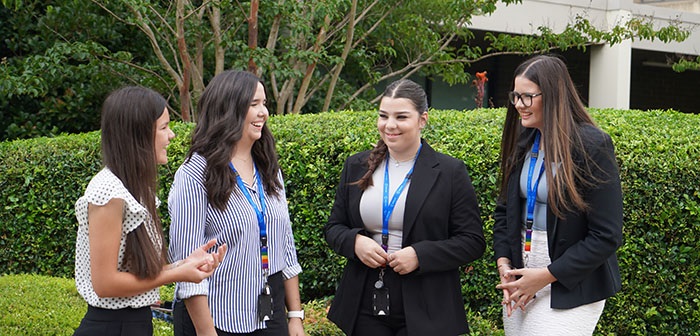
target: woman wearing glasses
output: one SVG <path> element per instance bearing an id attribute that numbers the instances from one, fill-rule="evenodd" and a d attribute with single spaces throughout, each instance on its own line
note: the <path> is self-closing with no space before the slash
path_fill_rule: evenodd
<path id="1" fill-rule="evenodd" d="M 524 62 L 516 69 L 502 137 L 501 152 L 500 194 L 494 216 L 494 251 L 500 277 L 498 288 L 503 291 L 504 327 L 507 335 L 589 335 L 593 333 L 608 297 L 614 295 L 621 287 L 616 251 L 622 240 L 622 198 L 619 173 L 610 136 L 596 126 L 579 97 L 565 65 L 560 59 L 550 56 L 537 56 Z"/>

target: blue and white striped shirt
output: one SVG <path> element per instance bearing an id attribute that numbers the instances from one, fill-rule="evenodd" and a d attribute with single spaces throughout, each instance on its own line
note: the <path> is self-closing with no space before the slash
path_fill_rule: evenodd
<path id="1" fill-rule="evenodd" d="M 257 312 L 257 298 L 263 288 L 264 280 L 261 263 L 259 228 L 256 213 L 244 195 L 236 186 L 230 196 L 225 211 L 218 210 L 208 203 L 204 182 L 206 159 L 195 152 L 176 172 L 168 200 L 168 206 L 171 217 L 169 255 L 172 261 L 184 259 L 194 250 L 214 237 L 219 244 L 228 244 L 228 251 L 224 259 L 212 276 L 198 284 L 186 282 L 177 282 L 175 292 L 176 299 L 184 299 L 198 295 L 206 295 L 215 327 L 230 333 L 246 333 L 265 328 L 265 323 L 259 322 Z M 270 275 L 282 271 L 284 279 L 292 278 L 301 272 L 296 253 L 286 198 L 283 190 L 280 196 L 275 197 L 265 194 L 266 211 L 264 215 L 267 229 Z M 252 186 L 247 186 L 254 202 L 260 208 L 257 186 L 257 176 Z M 282 180 L 281 171 L 277 177 Z"/>

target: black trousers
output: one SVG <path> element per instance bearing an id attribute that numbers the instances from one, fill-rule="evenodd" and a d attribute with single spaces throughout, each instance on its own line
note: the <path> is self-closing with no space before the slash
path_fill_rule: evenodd
<path id="1" fill-rule="evenodd" d="M 383 277 L 385 286 L 389 292 L 389 300 L 390 314 L 387 316 L 374 316 L 372 307 L 374 283 L 378 280 L 379 269 L 371 270 L 363 287 L 362 299 L 360 308 L 353 332 L 353 336 L 403 336 L 407 335 L 406 322 L 404 313 L 401 276 L 387 266 Z"/>
<path id="2" fill-rule="evenodd" d="M 150 307 L 132 308 L 127 308 L 115 310 L 99 308 L 88 305 L 87 312 L 73 335 L 77 336 L 153 336 L 152 313 Z"/>
<path id="3" fill-rule="evenodd" d="M 266 322 L 266 328 L 256 330 L 250 333 L 229 333 L 216 328 L 217 336 L 285 336 L 289 335 L 286 314 L 284 285 L 282 273 L 279 272 L 272 275 L 267 279 L 271 289 L 274 304 L 272 320 Z M 174 336 L 196 336 L 196 332 L 193 324 L 183 300 L 177 300 L 174 304 L 173 310 L 174 328 Z"/>

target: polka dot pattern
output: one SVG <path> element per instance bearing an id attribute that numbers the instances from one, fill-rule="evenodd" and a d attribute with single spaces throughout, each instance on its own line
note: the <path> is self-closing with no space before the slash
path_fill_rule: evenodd
<path id="1" fill-rule="evenodd" d="M 88 185 L 83 196 L 75 202 L 75 211 L 78 222 L 78 229 L 76 243 L 75 272 L 75 278 L 77 290 L 87 303 L 93 306 L 106 309 L 119 309 L 128 307 L 137 308 L 151 305 L 159 299 L 159 292 L 157 288 L 135 296 L 127 297 L 98 297 L 93 288 L 91 279 L 88 222 L 88 203 L 101 206 L 107 204 L 110 200 L 115 198 L 124 200 L 125 205 L 123 213 L 122 231 L 118 259 L 118 270 L 122 272 L 128 272 L 128 267 L 122 267 L 126 243 L 126 235 L 141 225 L 147 225 L 147 230 L 154 244 L 159 245 L 163 243 L 155 233 L 155 229 L 147 209 L 132 196 L 117 176 L 106 167 L 94 176 Z M 159 200 L 155 200 L 158 206 L 160 204 Z"/>

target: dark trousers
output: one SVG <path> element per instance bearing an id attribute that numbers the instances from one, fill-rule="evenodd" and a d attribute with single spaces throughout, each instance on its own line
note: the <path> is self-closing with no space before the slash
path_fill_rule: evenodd
<path id="1" fill-rule="evenodd" d="M 96 335 L 103 336 L 153 336 L 152 313 L 150 307 L 132 308 L 127 308 L 114 310 L 99 308 L 88 305 L 87 313 L 82 320 L 79 326 L 74 332 L 74 336 L 92 336 Z"/>
<path id="2" fill-rule="evenodd" d="M 379 269 L 373 270 L 369 273 L 363 289 L 361 306 L 358 315 L 353 332 L 353 336 L 403 336 L 407 335 L 405 315 L 404 315 L 402 291 L 401 276 L 393 271 L 391 268 L 387 267 L 383 278 L 385 286 L 389 289 L 390 313 L 388 316 L 374 316 L 372 307 L 374 283 L 378 280 Z"/>
<path id="3" fill-rule="evenodd" d="M 272 320 L 266 322 L 266 329 L 259 329 L 249 333 L 229 333 L 216 328 L 217 335 L 222 336 L 243 336 L 247 335 L 254 336 L 285 336 L 289 335 L 286 315 L 284 286 L 282 273 L 278 272 L 270 276 L 268 280 L 272 292 L 274 305 L 273 310 L 273 316 Z M 174 336 L 196 336 L 196 332 L 193 324 L 183 300 L 177 300 L 174 304 L 173 310 L 174 328 Z"/>

